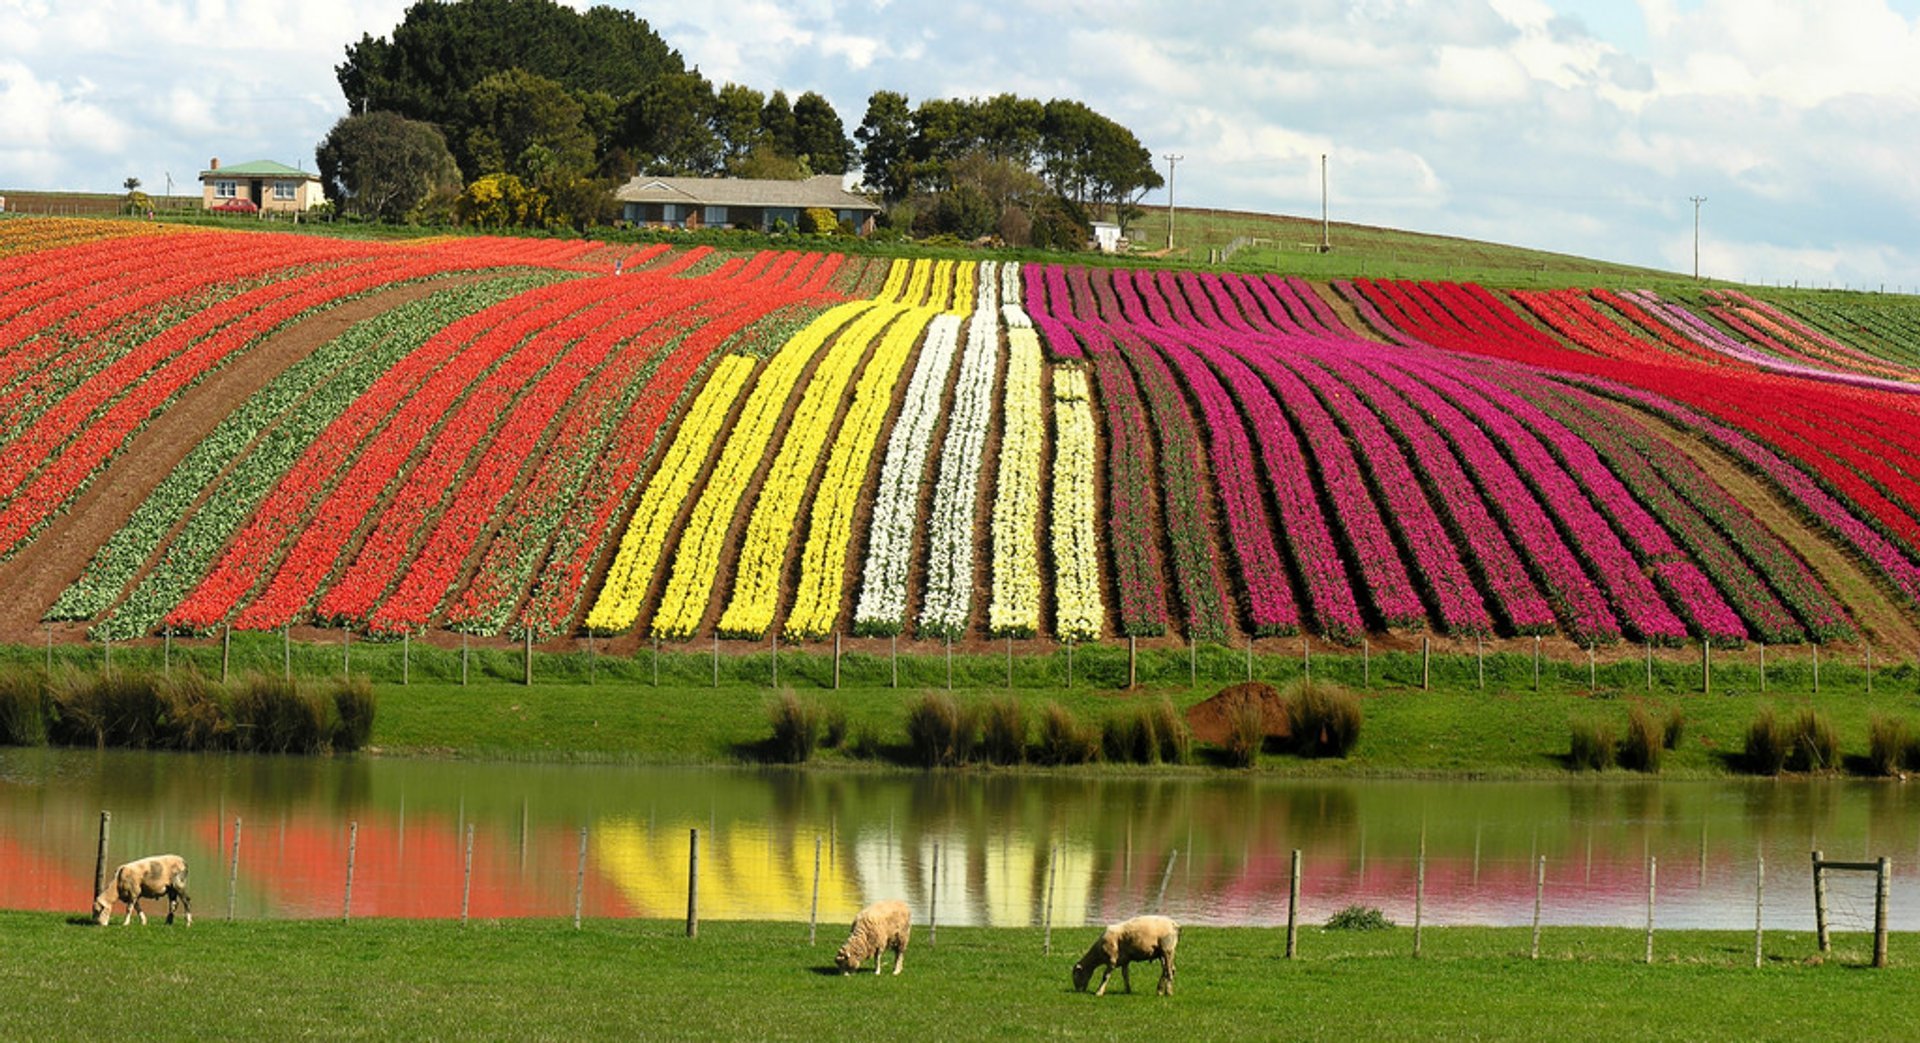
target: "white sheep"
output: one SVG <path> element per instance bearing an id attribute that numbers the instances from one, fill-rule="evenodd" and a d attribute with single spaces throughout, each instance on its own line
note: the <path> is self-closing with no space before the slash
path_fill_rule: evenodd
<path id="1" fill-rule="evenodd" d="M 191 904 L 186 885 L 187 867 L 184 859 L 177 855 L 161 855 L 144 858 L 119 866 L 107 886 L 96 898 L 93 909 L 96 922 L 103 926 L 109 923 L 116 900 L 127 905 L 127 915 L 123 926 L 137 914 L 143 926 L 147 921 L 146 914 L 140 908 L 140 899 L 166 897 L 168 901 L 167 923 L 173 923 L 176 907 L 184 908 L 186 925 L 192 924 Z"/>
<path id="2" fill-rule="evenodd" d="M 1119 967 L 1127 992 L 1131 992 L 1128 964 L 1133 961 L 1161 960 L 1163 967 L 1157 990 L 1160 995 L 1172 995 L 1175 972 L 1175 951 L 1178 939 L 1178 925 L 1169 917 L 1157 915 L 1142 915 L 1107 927 L 1099 939 L 1073 967 L 1072 975 L 1075 991 L 1084 991 L 1096 968 L 1104 967 L 1105 971 L 1096 995 L 1103 995 L 1115 967 Z"/>
<path id="3" fill-rule="evenodd" d="M 874 958 L 876 975 L 881 973 L 882 956 L 889 947 L 895 952 L 893 974 L 900 975 L 911 932 L 911 914 L 905 902 L 897 900 L 884 900 L 869 905 L 861 910 L 853 921 L 849 937 L 836 953 L 835 964 L 843 974 L 851 974 L 868 957 Z"/>

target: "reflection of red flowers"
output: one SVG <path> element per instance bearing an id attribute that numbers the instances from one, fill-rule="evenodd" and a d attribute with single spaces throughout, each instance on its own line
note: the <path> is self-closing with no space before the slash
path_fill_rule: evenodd
<path id="1" fill-rule="evenodd" d="M 40 910 L 76 910 L 82 908 L 91 883 L 83 873 L 74 871 L 74 867 L 28 850 L 4 836 L 0 836 L 0 875 L 9 882 L 6 903 L 8 908 Z"/>

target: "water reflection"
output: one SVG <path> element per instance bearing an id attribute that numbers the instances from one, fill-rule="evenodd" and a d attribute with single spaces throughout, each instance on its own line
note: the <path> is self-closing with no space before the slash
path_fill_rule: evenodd
<path id="1" fill-rule="evenodd" d="M 1894 859 L 1893 926 L 1920 928 L 1920 795 L 1900 784 L 1838 781 L 1681 783 L 1588 780 L 1530 783 L 1061 778 L 820 773 L 0 750 L 0 869 L 11 883 L 0 904 L 77 911 L 90 899 L 99 810 L 112 811 L 110 861 L 167 850 L 187 855 L 201 916 L 338 917 L 346 911 L 349 872 L 355 917 L 570 917 L 577 901 L 586 917 L 684 916 L 690 830 L 701 831 L 700 900 L 703 918 L 804 921 L 816 906 L 821 921 L 837 925 L 876 897 L 905 896 L 922 920 L 1004 926 L 1103 922 L 1153 907 L 1197 923 L 1272 924 L 1286 920 L 1291 849 L 1303 850 L 1302 919 L 1314 924 L 1350 902 L 1377 905 L 1397 920 L 1411 920 L 1421 851 L 1425 851 L 1424 915 L 1429 923 L 1526 924 L 1532 915 L 1538 859 L 1547 858 L 1546 923 L 1632 925 L 1645 922 L 1647 859 L 1658 859 L 1658 922 L 1664 926 L 1741 928 L 1753 923 L 1755 858 L 1767 859 L 1766 922 L 1801 929 L 1812 924 L 1807 851 L 1822 847 L 1831 858 Z M 1835 882 L 1841 928 L 1862 929 L 1871 913 L 1871 879 Z"/>

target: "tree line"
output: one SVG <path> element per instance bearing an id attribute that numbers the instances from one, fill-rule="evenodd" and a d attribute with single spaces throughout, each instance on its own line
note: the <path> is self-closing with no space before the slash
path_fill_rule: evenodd
<path id="1" fill-rule="evenodd" d="M 580 12 L 551 0 L 419 0 L 387 37 L 364 36 L 348 47 L 335 75 L 350 109 L 317 146 L 316 157 L 329 200 L 340 213 L 381 221 L 588 228 L 619 218 L 612 191 L 636 174 L 796 179 L 860 168 L 865 187 L 888 206 L 883 222 L 896 234 L 998 237 L 1012 244 L 1073 248 L 1085 241 L 1089 216 L 1107 215 L 1126 223 L 1144 193 L 1162 185 L 1148 151 L 1129 130 L 1075 100 L 1038 101 L 1005 94 L 986 99 L 928 99 L 913 107 L 901 92 L 876 90 L 851 137 L 828 99 L 811 90 L 794 97 L 734 83 L 713 84 L 636 15 L 600 5 Z"/>

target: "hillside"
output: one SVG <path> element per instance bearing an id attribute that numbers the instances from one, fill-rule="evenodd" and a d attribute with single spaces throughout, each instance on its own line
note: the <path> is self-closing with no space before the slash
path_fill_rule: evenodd
<path id="1" fill-rule="evenodd" d="M 478 238 L 383 242 L 12 216 L 0 222 L 0 448 L 0 639 L 34 641 L 49 620 L 69 639 L 329 626 L 365 634 L 558 639 L 604 633 L 629 650 L 645 639 L 813 640 L 844 633 L 931 638 L 1242 640 L 1305 633 L 1342 643 L 1547 636 L 1583 645 L 1861 641 L 1909 655 L 1920 601 L 1920 312 L 1901 299 L 1661 285 L 1656 289 L 1488 289 L 1476 283 L 1287 276 Z"/>

